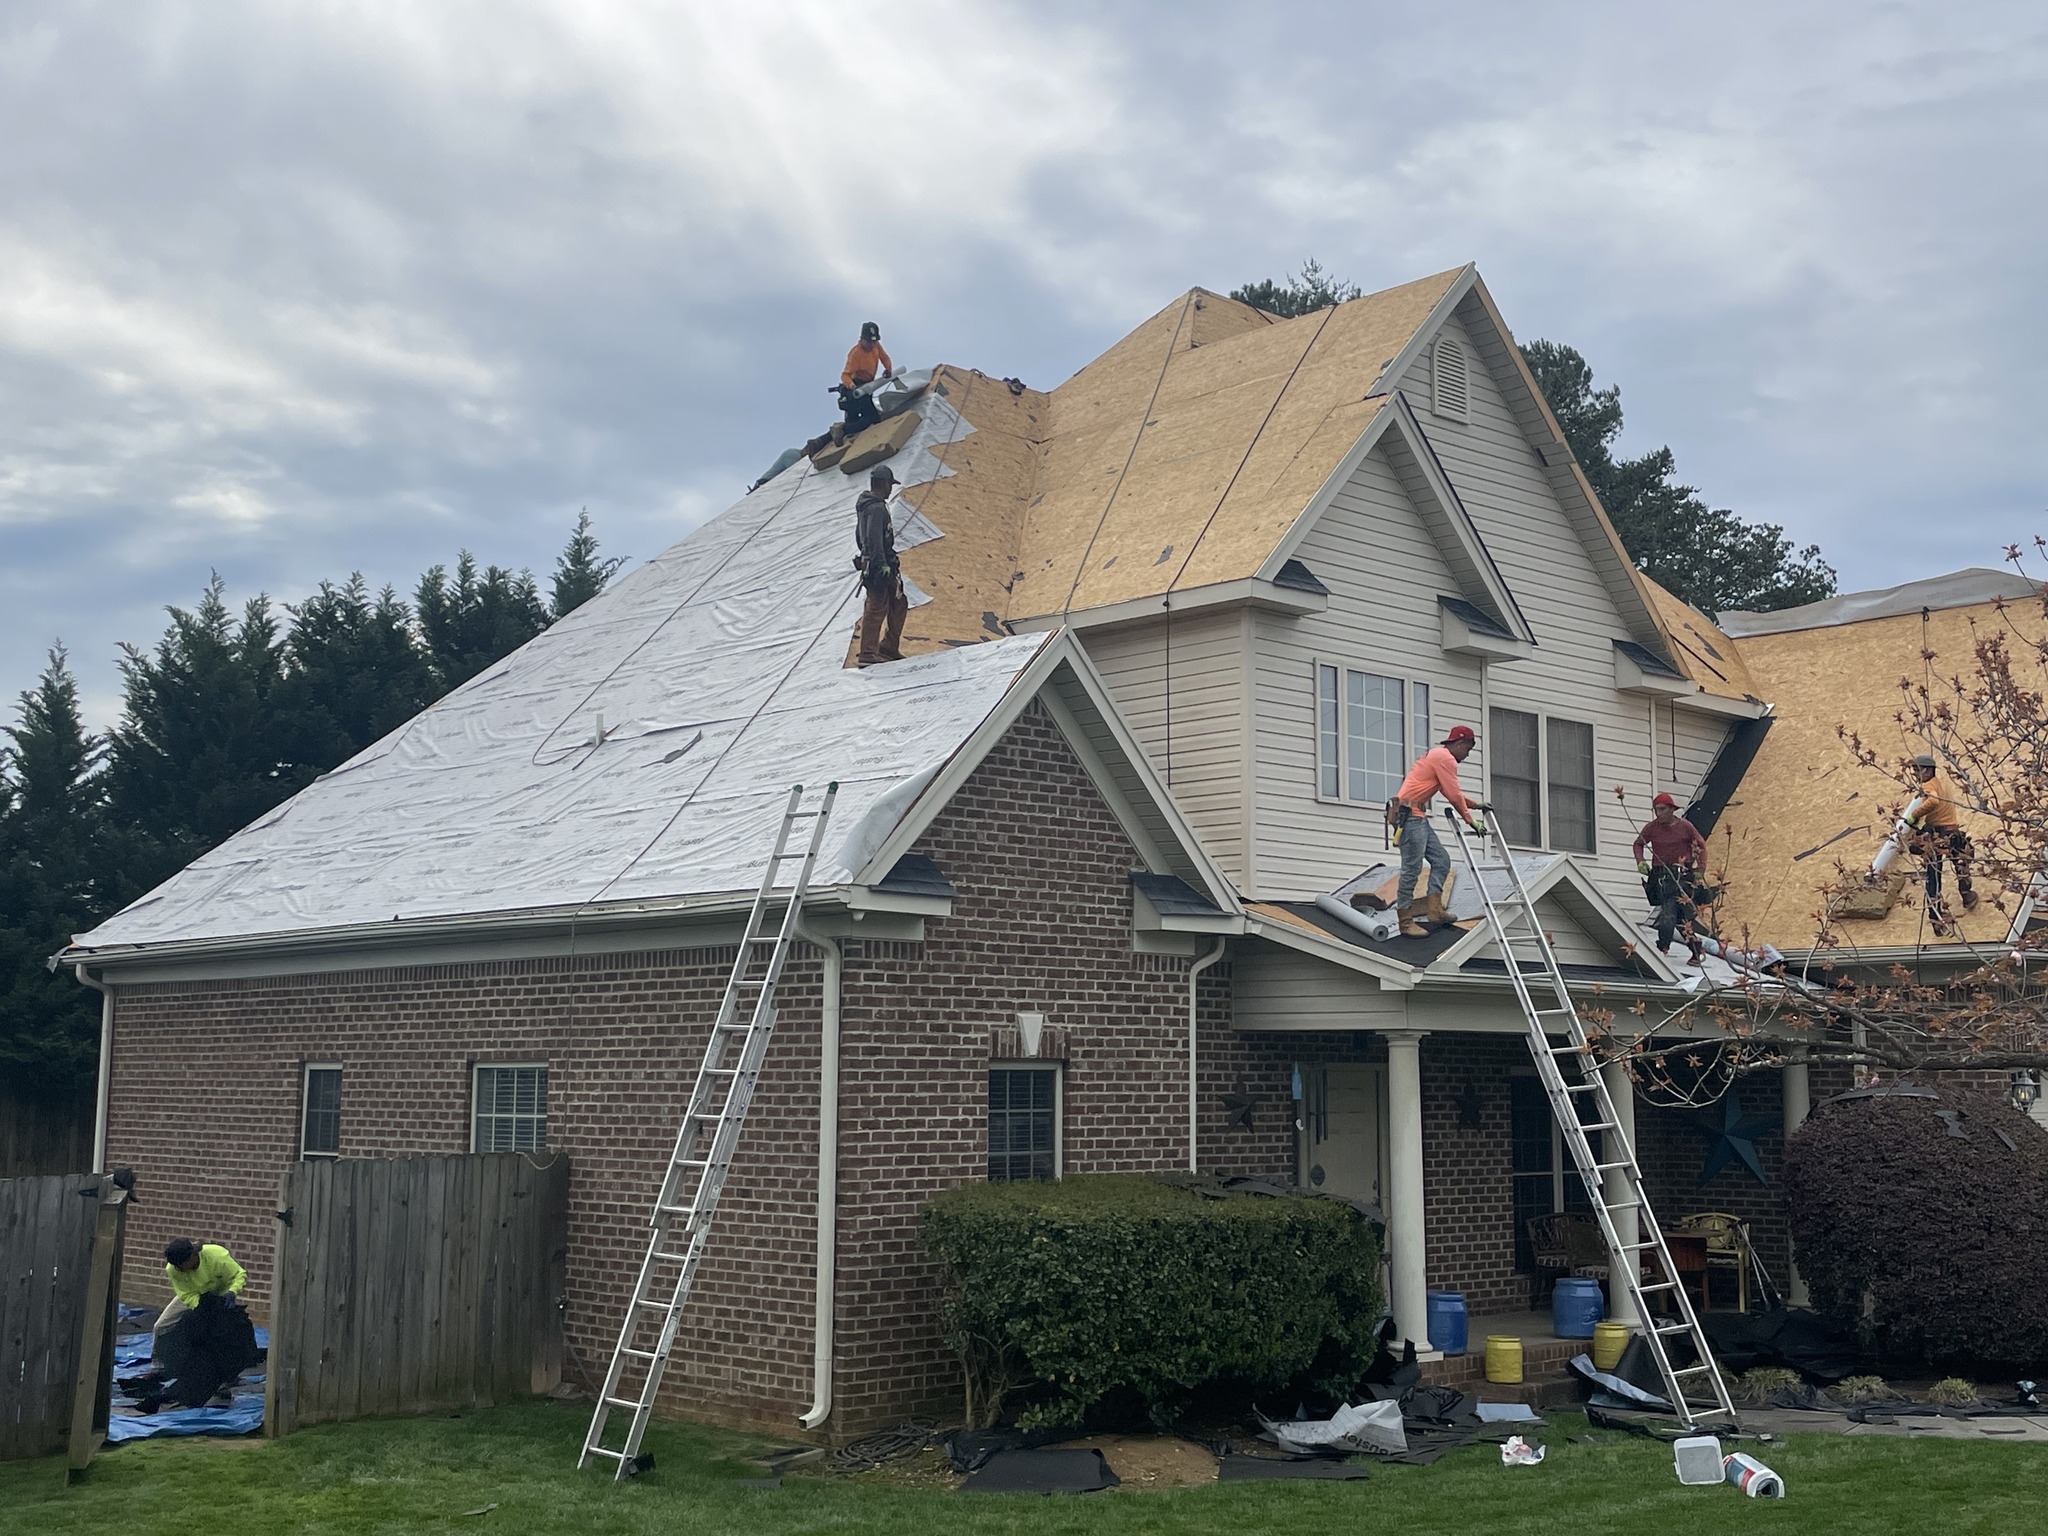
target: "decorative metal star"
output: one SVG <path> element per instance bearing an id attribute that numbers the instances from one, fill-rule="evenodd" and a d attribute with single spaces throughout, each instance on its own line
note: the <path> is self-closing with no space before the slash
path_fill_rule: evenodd
<path id="1" fill-rule="evenodd" d="M 1254 1115 L 1260 1101 L 1256 1096 L 1249 1092 L 1245 1081 L 1241 1076 L 1236 1080 L 1234 1091 L 1222 1095 L 1222 1103 L 1225 1114 L 1226 1126 L 1249 1131 L 1254 1129 Z"/>
<path id="2" fill-rule="evenodd" d="M 1464 1092 L 1455 1099 L 1458 1109 L 1458 1123 L 1461 1128 L 1475 1130 L 1482 1127 L 1482 1099 L 1474 1081 L 1468 1077 Z"/>
<path id="3" fill-rule="evenodd" d="M 1710 1145 L 1698 1183 L 1704 1187 L 1725 1168 L 1737 1160 L 1744 1164 L 1759 1182 L 1769 1185 L 1756 1143 L 1756 1137 L 1780 1124 L 1781 1115 L 1774 1113 L 1744 1118 L 1739 1092 L 1731 1090 L 1719 1105 L 1718 1112 L 1706 1111 L 1695 1117 L 1692 1127 L 1708 1138 Z"/>

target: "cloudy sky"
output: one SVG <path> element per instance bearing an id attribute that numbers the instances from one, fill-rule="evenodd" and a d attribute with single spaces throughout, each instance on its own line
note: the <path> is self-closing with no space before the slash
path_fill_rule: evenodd
<path id="1" fill-rule="evenodd" d="M 2048 529 L 2048 11 L 2035 0 L 1894 4 L 1267 4 L 716 0 L 9 0 L 0 23 L 0 698 L 12 699 L 61 637 L 101 724 L 118 708 L 117 642 L 149 642 L 217 569 L 233 594 L 293 598 L 352 569 L 401 589 L 458 550 L 544 573 L 582 506 L 611 551 L 644 559 L 729 502 L 780 451 L 830 419 L 825 388 L 861 319 L 878 318 L 899 362 L 953 361 L 1051 386 L 1181 290 L 1286 273 L 1308 256 L 1371 288 L 1476 260 L 1517 335 L 1571 341 L 1624 390 L 1630 447 L 1667 442 L 1710 499 L 1819 543 L 1852 588 L 1998 560 L 2002 544 Z"/>

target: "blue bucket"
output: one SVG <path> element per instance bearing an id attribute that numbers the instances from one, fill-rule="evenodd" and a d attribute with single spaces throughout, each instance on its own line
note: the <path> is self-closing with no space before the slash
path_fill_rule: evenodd
<path id="1" fill-rule="evenodd" d="M 1604 1300 L 1599 1282 L 1590 1278 L 1566 1277 L 1556 1281 L 1553 1296 L 1554 1333 L 1561 1338 L 1592 1338 L 1596 1324 L 1605 1317 Z"/>
<path id="2" fill-rule="evenodd" d="M 1426 1293 L 1428 1341 L 1431 1347 L 1446 1355 L 1462 1355 L 1467 1351 L 1468 1321 L 1465 1299 L 1462 1293 L 1431 1290 Z"/>

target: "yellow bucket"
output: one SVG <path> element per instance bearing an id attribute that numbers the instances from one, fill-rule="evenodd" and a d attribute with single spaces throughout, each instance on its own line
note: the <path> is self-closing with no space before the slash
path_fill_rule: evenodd
<path id="1" fill-rule="evenodd" d="M 1523 1381 L 1523 1342 L 1518 1336 L 1493 1335 L 1487 1337 L 1485 1353 L 1485 1379 L 1490 1383 L 1515 1384 Z"/>
<path id="2" fill-rule="evenodd" d="M 1618 1365 L 1632 1333 L 1627 1325 L 1612 1321 L 1603 1321 L 1595 1324 L 1591 1353 L 1594 1366 L 1601 1371 L 1611 1371 Z"/>

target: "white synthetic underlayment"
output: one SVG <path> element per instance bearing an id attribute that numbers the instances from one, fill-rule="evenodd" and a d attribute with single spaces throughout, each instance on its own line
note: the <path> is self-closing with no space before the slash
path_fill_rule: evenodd
<path id="1" fill-rule="evenodd" d="M 757 886 L 792 782 L 841 784 L 815 883 L 845 883 L 871 858 L 925 785 L 978 727 L 1049 636 L 1022 635 L 858 671 L 842 666 L 863 602 L 853 567 L 855 498 L 866 479 L 800 461 L 524 647 L 76 941 L 93 948 L 324 929 L 348 925 L 750 891 Z M 930 451 L 969 429 L 942 398 L 928 393 L 916 406 L 923 420 L 891 466 L 912 485 L 947 474 Z M 899 548 L 943 535 L 911 510 L 920 492 L 896 500 Z"/>
<path id="2" fill-rule="evenodd" d="M 2037 584 L 2018 573 L 1980 566 L 1883 589 L 1844 594 L 1800 606 L 1768 612 L 1727 611 L 1716 620 L 1723 632 L 1736 638 L 1842 625 L 1878 618 L 1918 613 L 1924 607 L 1938 610 L 2003 599 L 2014 600 L 2037 596 Z"/>

